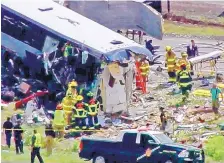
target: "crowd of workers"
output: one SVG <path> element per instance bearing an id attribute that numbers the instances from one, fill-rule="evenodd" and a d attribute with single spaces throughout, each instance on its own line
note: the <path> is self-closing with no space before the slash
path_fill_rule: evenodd
<path id="1" fill-rule="evenodd" d="M 86 99 L 82 96 L 83 92 L 83 90 L 78 90 L 77 87 L 78 86 L 77 82 L 73 80 L 68 84 L 68 88 L 66 94 L 61 103 L 62 104 L 58 104 L 54 115 L 53 125 L 55 130 L 58 130 L 59 132 L 60 137 L 63 137 L 63 132 L 65 127 L 74 126 L 75 126 L 75 129 L 79 130 L 92 129 L 99 128 L 98 117 L 97 119 L 98 111 L 100 106 L 98 101 L 94 98 L 94 94 L 90 91 L 85 95 Z M 88 126 L 86 123 L 86 119 L 88 119 Z"/>

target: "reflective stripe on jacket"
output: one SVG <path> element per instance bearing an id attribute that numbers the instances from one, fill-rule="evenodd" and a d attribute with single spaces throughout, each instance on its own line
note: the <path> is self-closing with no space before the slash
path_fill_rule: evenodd
<path id="1" fill-rule="evenodd" d="M 140 67 L 139 66 L 141 73 L 141 75 L 146 76 L 148 75 L 149 71 L 149 64 L 147 63 L 142 63 Z"/>
<path id="2" fill-rule="evenodd" d="M 84 108 L 80 108 L 78 109 L 74 109 L 74 117 L 77 118 L 86 118 L 87 114 L 87 112 Z"/>
<path id="3" fill-rule="evenodd" d="M 86 105 L 87 107 L 87 113 L 92 116 L 94 116 L 98 113 L 99 107 L 99 103 L 95 104 L 91 104 L 93 105 L 88 104 Z"/>
<path id="4" fill-rule="evenodd" d="M 64 110 L 56 110 L 54 114 L 54 117 L 53 124 L 58 126 L 58 125 L 62 126 L 65 125 L 65 114 Z"/>
<path id="5" fill-rule="evenodd" d="M 73 107 L 76 103 L 76 99 L 74 98 L 64 97 L 62 101 L 62 106 L 64 111 L 72 111 Z"/>
<path id="6" fill-rule="evenodd" d="M 34 139 L 36 141 L 34 143 L 34 147 L 38 147 L 37 148 L 42 146 L 42 139 L 40 134 L 38 133 L 36 133 L 35 135 L 34 133 L 35 139 L 34 138 L 33 136 L 32 136 L 30 141 L 32 145 Z"/>
<path id="7" fill-rule="evenodd" d="M 192 79 L 188 71 L 186 70 L 182 70 L 184 71 L 180 71 L 178 74 L 178 81 L 180 86 L 185 87 L 186 87 L 191 84 Z"/>

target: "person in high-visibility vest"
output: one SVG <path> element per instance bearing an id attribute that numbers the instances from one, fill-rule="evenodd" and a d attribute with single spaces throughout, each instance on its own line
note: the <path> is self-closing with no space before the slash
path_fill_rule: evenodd
<path id="1" fill-rule="evenodd" d="M 54 131 L 55 129 L 57 134 L 58 133 L 57 137 L 62 138 L 64 137 L 64 131 L 66 124 L 65 117 L 65 113 L 61 104 L 59 104 L 58 106 L 57 104 L 56 110 L 54 114 L 54 118 L 53 123 Z"/>
<path id="2" fill-rule="evenodd" d="M 165 63 L 166 61 L 165 65 L 167 66 L 167 69 L 169 77 L 169 82 L 176 82 L 176 54 L 173 52 L 171 47 L 170 46 L 166 46 L 166 52 L 167 52 L 165 56 Z"/>
<path id="3" fill-rule="evenodd" d="M 65 117 L 67 126 L 68 125 L 70 125 L 72 118 L 72 114 L 73 108 L 77 101 L 76 100 L 76 99 L 71 92 L 72 91 L 68 91 L 66 96 L 63 98 L 62 103 L 63 110 L 65 111 Z"/>
<path id="4" fill-rule="evenodd" d="M 147 60 L 145 59 L 147 58 L 145 58 L 141 60 L 141 64 L 139 68 L 140 70 L 140 74 L 142 77 L 142 81 L 143 79 L 142 83 L 143 87 L 142 85 L 143 89 L 142 87 L 143 93 L 146 93 L 146 83 L 148 80 L 149 68 L 149 64 Z"/>
<path id="5" fill-rule="evenodd" d="M 63 49 L 63 53 L 64 57 L 67 57 L 72 55 L 73 51 L 73 45 L 72 47 L 70 42 L 68 42 L 64 45 Z"/>
<path id="6" fill-rule="evenodd" d="M 31 163 L 34 163 L 35 157 L 37 156 L 40 163 L 44 163 L 44 162 L 40 154 L 40 149 L 42 145 L 42 138 L 40 134 L 40 133 L 37 132 L 37 130 L 32 131 L 34 132 L 34 134 L 31 139 Z"/>
<path id="7" fill-rule="evenodd" d="M 87 111 L 85 109 L 85 104 L 83 102 L 83 96 L 79 95 L 77 97 L 77 102 L 75 106 L 74 113 L 74 115 L 73 115 L 75 119 L 75 129 L 86 129 L 87 127 L 86 128 L 86 123 Z"/>
<path id="8" fill-rule="evenodd" d="M 78 95 L 77 89 L 78 85 L 78 83 L 73 79 L 72 81 L 68 83 L 68 89 L 66 93 L 66 94 L 70 92 L 72 93 L 74 98 Z"/>
<path id="9" fill-rule="evenodd" d="M 97 117 L 99 109 L 99 102 L 95 100 L 93 96 L 95 95 L 91 92 L 88 92 L 87 95 L 88 99 L 88 103 L 85 104 L 86 106 L 88 121 L 89 129 L 99 128 L 99 124 L 100 125 L 98 121 L 98 117 Z"/>
<path id="10" fill-rule="evenodd" d="M 176 65 L 177 67 L 177 72 L 178 70 L 177 74 L 180 70 L 181 72 L 181 65 L 184 64 L 186 65 L 186 70 L 189 72 L 191 72 L 191 65 L 188 59 L 188 54 L 184 52 L 182 52 L 181 55 L 182 58 L 178 60 Z"/>
<path id="11" fill-rule="evenodd" d="M 182 71 L 178 72 L 177 77 L 177 81 L 182 92 L 182 95 L 186 96 L 187 98 L 188 96 L 188 91 L 191 91 L 192 87 L 192 83 L 191 85 L 192 79 L 190 73 L 187 71 L 186 66 L 187 65 L 183 64 L 181 66 L 181 70 Z"/>

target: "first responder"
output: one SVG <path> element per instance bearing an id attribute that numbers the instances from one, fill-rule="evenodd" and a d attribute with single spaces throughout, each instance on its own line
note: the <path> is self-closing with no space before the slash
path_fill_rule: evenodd
<path id="1" fill-rule="evenodd" d="M 72 55 L 73 51 L 73 45 L 72 47 L 70 42 L 68 42 L 64 45 L 63 49 L 63 53 L 64 57 L 67 57 Z"/>
<path id="2" fill-rule="evenodd" d="M 176 55 L 172 50 L 171 46 L 166 46 L 166 52 L 167 52 L 165 56 L 165 64 L 166 64 L 169 77 L 169 82 L 176 82 Z"/>
<path id="3" fill-rule="evenodd" d="M 177 77 L 177 81 L 182 92 L 182 95 L 187 96 L 184 98 L 183 99 L 183 100 L 187 98 L 186 97 L 188 97 L 188 91 L 191 91 L 192 85 L 191 83 L 192 79 L 190 73 L 187 71 L 186 66 L 187 65 L 183 64 L 181 66 L 181 70 L 182 71 L 178 72 Z"/>
<path id="4" fill-rule="evenodd" d="M 41 136 L 37 131 L 37 130 L 32 131 L 34 132 L 34 135 L 32 136 L 31 143 L 31 163 L 34 163 L 35 157 L 37 156 L 40 163 L 44 163 L 42 158 L 40 154 L 40 149 L 42 145 L 42 140 Z"/>
<path id="5" fill-rule="evenodd" d="M 62 138 L 64 137 L 64 130 L 66 125 L 65 118 L 65 113 L 61 104 L 59 104 L 58 106 L 57 104 L 56 110 L 54 114 L 54 118 L 53 123 L 54 131 L 55 129 L 57 134 L 58 132 L 58 135 L 56 135 L 57 137 Z"/>
<path id="6" fill-rule="evenodd" d="M 77 89 L 78 85 L 78 83 L 73 79 L 72 81 L 68 83 L 68 88 L 66 94 L 70 92 L 72 93 L 74 98 L 78 95 Z"/>
<path id="7" fill-rule="evenodd" d="M 148 80 L 149 68 L 149 64 L 147 60 L 145 59 L 147 58 L 143 58 L 141 61 L 141 64 L 139 68 L 140 69 L 140 73 L 142 77 L 143 92 L 144 93 L 146 93 L 146 83 Z"/>
<path id="8" fill-rule="evenodd" d="M 65 111 L 65 117 L 67 126 L 68 125 L 70 125 L 71 121 L 73 108 L 76 103 L 77 102 L 75 97 L 73 95 L 71 91 L 68 91 L 65 97 L 63 98 L 62 103 L 63 110 Z"/>
<path id="9" fill-rule="evenodd" d="M 88 121 L 89 129 L 99 128 L 98 117 L 97 118 L 99 107 L 99 102 L 94 99 L 94 95 L 91 91 L 87 93 L 88 103 L 85 104 L 86 106 Z"/>
<path id="10" fill-rule="evenodd" d="M 188 54 L 186 52 L 182 52 L 181 55 L 182 58 L 178 60 L 177 65 L 176 63 L 177 69 L 177 71 L 181 71 L 181 65 L 184 64 L 186 65 L 186 69 L 189 73 L 191 70 L 191 65 L 188 59 Z"/>
<path id="11" fill-rule="evenodd" d="M 85 104 L 83 102 L 83 96 L 79 95 L 77 97 L 77 102 L 75 106 L 74 112 L 75 124 L 75 129 L 86 129 L 87 127 L 86 128 L 86 123 L 87 111 L 85 109 Z"/>

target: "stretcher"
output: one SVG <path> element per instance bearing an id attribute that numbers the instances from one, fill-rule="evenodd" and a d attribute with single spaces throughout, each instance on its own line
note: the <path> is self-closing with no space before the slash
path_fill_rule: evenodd
<path id="1" fill-rule="evenodd" d="M 211 95 L 210 90 L 200 89 L 196 89 L 198 90 L 193 91 L 193 95 L 198 96 L 211 97 Z M 219 93 L 219 98 L 221 98 L 221 96 Z M 224 97 L 224 92 L 223 95 Z"/>

